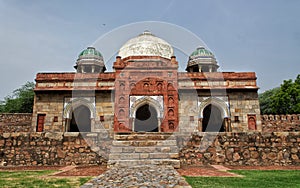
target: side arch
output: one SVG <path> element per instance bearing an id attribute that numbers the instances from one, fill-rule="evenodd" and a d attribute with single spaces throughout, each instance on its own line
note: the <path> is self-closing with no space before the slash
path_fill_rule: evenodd
<path id="1" fill-rule="evenodd" d="M 87 99 L 83 98 L 73 98 L 67 103 L 65 103 L 63 114 L 64 122 L 64 131 L 70 132 L 90 132 L 94 130 L 95 126 L 96 109 L 95 104 Z M 85 128 L 77 124 L 81 122 L 80 124 L 84 124 L 81 119 L 77 119 L 76 121 L 76 115 L 73 113 L 78 113 L 78 109 L 82 108 L 81 109 L 85 108 L 90 113 L 85 113 L 85 118 L 86 124 Z M 81 128 L 77 127 L 80 126 Z"/>
<path id="2" fill-rule="evenodd" d="M 82 98 L 76 98 L 78 99 L 74 99 L 65 105 L 64 109 L 63 118 L 68 119 L 72 118 L 72 111 L 82 105 L 87 107 L 90 111 L 91 116 L 90 118 L 92 119 L 96 117 L 96 112 L 95 105 L 86 99 Z"/>
<path id="3" fill-rule="evenodd" d="M 222 118 L 230 118 L 230 112 L 229 105 L 224 101 L 220 99 L 213 97 L 211 97 L 207 99 L 203 101 L 202 101 L 199 107 L 199 118 L 203 118 L 203 112 L 205 108 L 209 105 L 213 105 L 216 106 L 220 109 L 222 116 Z"/>
<path id="4" fill-rule="evenodd" d="M 223 131 L 230 132 L 231 130 L 230 115 L 230 111 L 228 102 L 216 97 L 211 97 L 202 101 L 199 106 L 198 119 L 198 130 L 202 132 L 205 131 L 214 131 L 212 132 L 218 131 L 216 132 Z M 215 107 L 212 118 L 211 120 L 209 116 L 209 125 L 212 125 L 216 123 L 216 114 L 220 113 L 220 116 L 219 116 L 222 120 L 222 125 L 219 130 L 217 130 L 218 128 L 214 126 L 213 127 L 209 126 L 209 129 L 206 130 L 208 124 L 207 119 L 207 107 L 208 109 L 212 109 Z M 206 110 L 205 114 L 204 115 L 205 108 Z M 210 111 L 209 114 L 211 113 Z"/>

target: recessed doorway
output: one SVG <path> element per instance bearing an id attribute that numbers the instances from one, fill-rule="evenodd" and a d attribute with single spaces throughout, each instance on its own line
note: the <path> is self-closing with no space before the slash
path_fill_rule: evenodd
<path id="1" fill-rule="evenodd" d="M 204 108 L 203 112 L 203 116 L 202 131 L 205 132 L 225 132 L 224 119 L 220 110 L 217 106 L 209 104 L 209 105 Z"/>
<path id="2" fill-rule="evenodd" d="M 135 132 L 158 132 L 158 120 L 157 113 L 156 109 L 152 106 L 148 104 L 145 104 L 137 109 L 135 116 L 134 129 Z"/>
<path id="3" fill-rule="evenodd" d="M 72 118 L 70 122 L 69 132 L 90 132 L 91 130 L 91 113 L 88 107 L 82 105 L 74 109 L 72 113 Z"/>

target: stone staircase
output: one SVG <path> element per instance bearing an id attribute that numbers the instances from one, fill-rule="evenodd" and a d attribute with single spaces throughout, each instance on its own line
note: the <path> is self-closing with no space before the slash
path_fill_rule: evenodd
<path id="1" fill-rule="evenodd" d="M 114 138 L 109 156 L 108 167 L 115 165 L 128 166 L 151 165 L 170 165 L 176 168 L 180 168 L 180 164 L 177 145 L 176 138 L 172 133 L 143 133 L 139 132 L 137 133 L 119 134 L 115 133 Z"/>

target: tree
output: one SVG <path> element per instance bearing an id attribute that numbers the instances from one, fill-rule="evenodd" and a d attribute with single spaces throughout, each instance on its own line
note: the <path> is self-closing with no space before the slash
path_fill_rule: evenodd
<path id="1" fill-rule="evenodd" d="M 284 80 L 284 81 L 280 88 L 279 92 L 277 92 L 273 97 L 272 95 L 271 100 L 275 101 L 271 104 L 272 109 L 277 111 L 280 114 L 291 114 L 300 113 L 300 73 L 295 80 L 294 83 L 291 79 L 289 80 Z"/>
<path id="2" fill-rule="evenodd" d="M 271 101 L 272 96 L 273 96 L 281 89 L 278 87 L 276 88 L 275 88 L 268 90 L 263 93 L 259 94 L 260 109 L 262 114 L 274 114 L 277 112 L 275 111 L 274 111 L 270 104 L 272 103 L 272 99 Z"/>
<path id="3" fill-rule="evenodd" d="M 295 80 L 296 81 L 290 80 L 284 80 L 280 87 L 269 90 L 259 95 L 260 104 L 261 108 L 261 113 L 264 114 L 293 114 L 300 113 L 300 73 Z"/>
<path id="4" fill-rule="evenodd" d="M 34 87 L 34 83 L 32 82 L 28 82 L 21 87 L 21 88 L 14 90 L 12 96 L 8 96 L 4 98 L 4 101 L 1 101 L 0 106 L 0 112 L 5 113 L 32 113 L 34 98 L 34 90 L 33 92 Z"/>

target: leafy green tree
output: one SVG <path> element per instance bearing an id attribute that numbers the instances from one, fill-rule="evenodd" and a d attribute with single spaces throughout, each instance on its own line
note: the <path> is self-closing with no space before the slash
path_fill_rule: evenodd
<path id="1" fill-rule="evenodd" d="M 281 89 L 278 87 L 276 88 L 275 88 L 268 90 L 263 93 L 259 94 L 259 98 L 261 113 L 264 114 L 274 114 L 277 112 L 275 111 L 274 111 L 270 104 L 272 103 L 272 96 L 273 96 Z"/>
<path id="2" fill-rule="evenodd" d="M 4 111 L 4 101 L 0 101 L 0 113 Z"/>
<path id="3" fill-rule="evenodd" d="M 296 81 L 290 80 L 284 80 L 280 87 L 269 90 L 259 95 L 260 104 L 261 108 L 261 113 L 264 114 L 293 114 L 300 113 L 300 73 L 295 80 Z"/>
<path id="4" fill-rule="evenodd" d="M 12 95 L 10 96 L 5 97 L 4 101 L 1 101 L 0 106 L 0 112 L 5 113 L 32 113 L 34 98 L 34 90 L 33 92 L 34 87 L 34 83 L 32 82 L 28 82 L 21 87 L 21 88 L 14 90 Z"/>
<path id="5" fill-rule="evenodd" d="M 280 88 L 279 92 L 277 92 L 273 97 L 272 95 L 271 100 L 275 101 L 271 104 L 272 109 L 277 111 L 280 114 L 291 114 L 300 113 L 300 75 L 298 75 L 294 82 L 290 79 L 291 80 L 284 80 L 284 81 Z"/>

